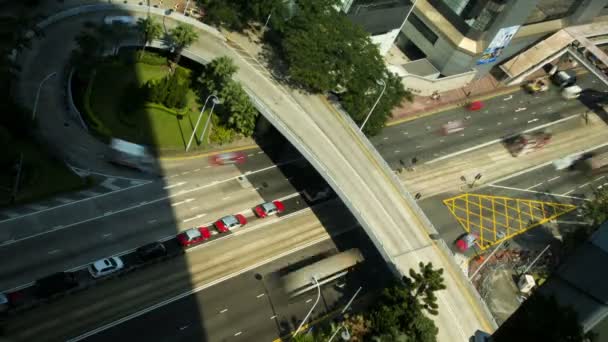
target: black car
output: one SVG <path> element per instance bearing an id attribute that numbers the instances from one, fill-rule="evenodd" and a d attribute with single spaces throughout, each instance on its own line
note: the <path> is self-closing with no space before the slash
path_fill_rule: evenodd
<path id="1" fill-rule="evenodd" d="M 56 294 L 65 292 L 79 285 L 76 279 L 74 274 L 69 272 L 58 272 L 37 280 L 35 284 L 35 291 L 37 296 L 41 298 L 45 298 L 50 297 Z"/>
<path id="2" fill-rule="evenodd" d="M 159 242 L 153 242 L 140 247 L 136 250 L 136 254 L 138 258 L 142 263 L 154 260 L 163 257 L 167 255 L 167 250 L 163 243 Z"/>

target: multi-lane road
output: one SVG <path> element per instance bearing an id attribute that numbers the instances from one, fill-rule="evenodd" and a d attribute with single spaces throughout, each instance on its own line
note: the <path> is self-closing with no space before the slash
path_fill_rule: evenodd
<path id="1" fill-rule="evenodd" d="M 305 209 L 305 202 L 296 194 L 307 186 L 323 187 L 323 183 L 311 168 L 297 153 L 287 152 L 280 158 L 270 158 L 260 149 L 251 149 L 247 164 L 237 167 L 211 167 L 203 158 L 164 163 L 165 177 L 160 180 L 104 166 L 102 172 L 117 172 L 109 177 L 140 182 L 131 188 L 43 209 L 25 213 L 14 210 L 0 222 L 2 241 L 0 255 L 11 262 L 0 265 L 0 288 L 6 289 L 21 285 L 52 272 L 80 268 L 100 257 L 125 252 L 147 242 L 168 238 L 189 227 L 208 224 L 226 214 L 242 212 L 253 220 L 246 229 L 227 236 L 200 250 L 203 256 L 197 258 L 198 249 L 188 253 L 186 257 L 117 279 L 58 303 L 25 315 L 8 331 L 18 331 L 20 324 L 55 315 L 58 310 L 69 310 L 83 315 L 79 308 L 86 302 L 95 302 L 114 293 L 121 294 L 115 299 L 142 306 L 195 286 L 194 278 L 210 265 L 209 261 L 223 260 L 230 270 L 217 271 L 214 275 L 231 274 L 248 266 L 233 261 L 241 259 L 251 261 L 264 260 L 280 254 L 277 248 L 286 248 L 295 239 L 301 244 L 328 240 L 328 235 L 315 239 L 314 232 L 331 229 L 333 217 L 342 217 L 348 222 L 354 221 L 343 207 L 328 215 L 306 215 L 304 220 L 296 223 L 279 218 L 266 226 L 252 218 L 251 207 L 265 201 L 282 198 L 287 200 L 291 211 Z M 390 165 L 396 168 L 416 157 L 421 163 L 471 148 L 516 132 L 551 123 L 563 118 L 565 113 L 577 114 L 585 109 L 578 101 L 564 101 L 553 91 L 536 96 L 518 93 L 486 101 L 486 109 L 478 112 L 468 112 L 459 109 L 388 128 L 372 141 Z M 72 337 L 100 323 L 134 311 L 134 307 L 117 306 L 114 312 L 102 306 L 100 315 L 91 316 L 66 330 L 58 329 L 56 337 Z M 491 191 L 502 192 L 524 187 L 530 193 L 542 185 L 528 184 L 535 176 L 520 175 L 517 183 L 497 182 Z M 443 137 L 438 134 L 441 124 L 461 119 L 468 126 L 463 133 Z M 228 336 L 231 322 L 219 315 L 217 332 L 213 328 L 213 337 Z M 181 279 L 172 285 L 182 285 L 179 289 L 160 283 L 165 274 L 180 273 Z M 439 200 L 430 197 L 421 203 L 424 210 L 430 202 L 429 216 L 433 221 Z M 57 320 L 50 320 L 35 329 L 31 333 L 56 329 Z M 566 187 L 578 188 L 585 183 L 580 180 L 565 181 L 568 177 L 560 175 Z M 453 228 L 443 229 L 441 224 L 435 223 L 450 241 Z M 203 291 L 198 299 L 202 303 L 213 302 L 207 293 Z M 601 87 L 586 76 L 581 79 L 587 86 Z M 224 294 L 231 291 L 221 283 L 214 291 Z M 45 107 L 60 108 L 52 99 L 45 99 Z M 162 289 L 162 293 L 149 290 L 144 284 L 152 284 Z M 322 218 L 322 224 L 314 227 L 308 225 L 316 218 Z M 172 306 L 157 312 L 162 316 L 176 309 Z M 102 165 L 92 153 L 84 162 L 95 160 L 94 165 Z M 557 174 L 542 182 L 557 184 Z M 81 26 L 84 20 L 72 22 L 73 27 Z M 248 322 L 243 322 L 241 334 L 245 332 Z M 569 188 L 560 194 L 572 196 Z M 192 282 L 185 281 L 187 271 Z M 188 326 L 181 331 L 189 335 Z M 52 41 L 41 48 L 50 48 Z M 245 304 L 242 310 L 251 310 Z M 66 127 L 56 127 L 58 132 Z M 140 319 L 132 324 L 142 324 Z M 237 251 L 245 254 L 234 256 Z M 204 314 L 211 318 L 211 311 Z M 201 310 L 192 305 L 192 310 Z"/>

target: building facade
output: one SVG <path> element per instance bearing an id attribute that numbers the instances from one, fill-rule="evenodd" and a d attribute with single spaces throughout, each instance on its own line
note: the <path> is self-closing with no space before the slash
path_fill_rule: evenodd
<path id="1" fill-rule="evenodd" d="M 382 55 L 386 57 L 389 70 L 402 77 L 404 87 L 417 95 L 427 96 L 446 91 L 465 87 L 492 72 L 501 81 L 511 77 L 510 84 L 520 81 L 527 73 L 515 78 L 499 66 L 554 34 L 568 28 L 600 23 L 605 23 L 600 31 L 608 30 L 608 0 L 342 0 L 341 9 L 353 22 L 362 26 L 371 36 L 372 41 L 377 44 Z M 395 50 L 403 58 L 392 58 Z M 535 56 L 539 61 L 543 56 Z"/>

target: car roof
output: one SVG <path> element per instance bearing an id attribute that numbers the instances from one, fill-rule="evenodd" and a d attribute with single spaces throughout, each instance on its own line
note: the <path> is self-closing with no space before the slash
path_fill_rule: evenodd
<path id="1" fill-rule="evenodd" d="M 94 267 L 98 270 L 104 269 L 110 266 L 112 266 L 112 264 L 110 260 L 110 258 L 106 258 L 95 261 L 94 264 L 93 262 Z"/>
<path id="2" fill-rule="evenodd" d="M 221 221 L 223 221 L 224 224 L 230 226 L 234 224 L 238 224 L 239 222 L 235 216 L 234 215 L 230 215 L 222 218 Z"/>
<path id="3" fill-rule="evenodd" d="M 273 210 L 275 210 L 277 208 L 275 204 L 271 202 L 267 202 L 267 203 L 262 204 L 263 209 L 267 212 Z"/>
<path id="4" fill-rule="evenodd" d="M 197 238 L 201 236 L 201 234 L 199 230 L 195 228 L 191 228 L 193 229 L 188 229 L 185 233 L 189 240 L 191 240 Z"/>

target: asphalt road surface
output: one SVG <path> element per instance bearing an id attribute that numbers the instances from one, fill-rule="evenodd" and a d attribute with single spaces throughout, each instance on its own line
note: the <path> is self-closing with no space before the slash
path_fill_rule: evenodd
<path id="1" fill-rule="evenodd" d="M 497 139 L 532 128 L 548 124 L 563 118 L 563 114 L 567 112 L 574 112 L 583 113 L 587 108 L 578 100 L 564 100 L 556 87 L 552 85 L 549 91 L 536 95 L 530 95 L 521 90 L 508 95 L 499 96 L 485 101 L 485 108 L 479 111 L 471 112 L 464 108 L 457 108 L 398 125 L 386 127 L 380 135 L 370 139 L 374 145 L 389 164 L 395 169 L 401 166 L 400 160 L 408 167 L 411 163 L 412 158 L 416 158 L 420 164 Z M 604 84 L 596 80 L 593 75 L 586 74 L 579 77 L 579 83 L 583 88 L 604 91 L 608 90 Z M 445 136 L 441 134 L 441 126 L 449 122 L 458 120 L 465 124 L 465 130 Z"/>
<path id="2" fill-rule="evenodd" d="M 580 171 L 575 171 L 567 169 L 559 170 L 552 164 L 536 167 L 526 172 L 510 176 L 481 187 L 475 187 L 467 191 L 470 193 L 521 199 L 527 199 L 575 205 L 580 206 L 587 200 L 593 197 L 593 191 L 597 189 L 608 185 L 608 175 L 604 174 L 590 175 Z M 444 199 L 453 197 L 460 194 L 444 194 L 420 200 L 420 205 L 446 242 L 453 247 L 453 242 L 466 231 L 463 228 L 452 215 L 443 203 Z M 557 218 L 556 222 L 544 225 L 558 236 L 565 232 L 580 226 L 581 222 L 578 210 Z M 536 248 L 549 240 L 547 234 L 538 232 L 543 228 L 533 228 L 533 229 L 513 239 L 513 243 L 518 244 L 526 248 Z M 608 148 L 603 147 L 592 152 L 596 153 L 608 152 Z"/>
<path id="3" fill-rule="evenodd" d="M 86 341 L 101 341 L 120 340 L 124 338 L 172 342 L 185 341 L 271 341 L 294 330 L 316 300 L 317 293 L 315 289 L 290 300 L 278 282 L 274 281 L 276 271 L 290 264 L 301 262 L 314 255 L 325 254 L 329 251 L 350 247 L 371 249 L 366 256 L 366 261 L 346 276 L 322 286 L 321 300 L 311 315 L 313 319 L 335 308 L 342 309 L 360 286 L 364 289 L 357 295 L 358 299 L 371 295 L 385 284 L 391 277 L 385 269 L 377 265 L 383 260 L 373 252 L 373 247 L 362 234 L 362 230 L 342 235 L 337 241 L 325 241 L 225 281 L 219 284 L 179 300 L 87 338 Z M 164 322 L 151 326 L 150 322 Z"/>

